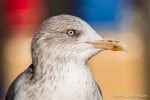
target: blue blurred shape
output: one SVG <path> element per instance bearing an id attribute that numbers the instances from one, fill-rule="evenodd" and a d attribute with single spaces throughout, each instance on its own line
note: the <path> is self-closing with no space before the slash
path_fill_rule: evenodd
<path id="1" fill-rule="evenodd" d="M 75 0 L 75 15 L 79 16 L 80 17 L 88 22 L 92 24 L 98 24 L 98 25 L 103 27 L 104 26 L 117 26 L 119 21 L 120 21 L 120 15 L 121 15 L 120 13 L 122 9 L 122 7 L 123 7 L 121 2 L 125 0 Z"/>

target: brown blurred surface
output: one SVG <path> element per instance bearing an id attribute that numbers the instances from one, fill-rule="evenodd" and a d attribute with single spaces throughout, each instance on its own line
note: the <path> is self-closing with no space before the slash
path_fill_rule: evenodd
<path id="1" fill-rule="evenodd" d="M 15 37 L 10 39 L 3 45 L 6 46 L 2 48 L 4 48 L 3 52 L 4 56 L 4 60 L 5 72 L 4 71 L 5 75 L 5 91 L 6 93 L 7 89 L 12 82 L 17 76 L 18 75 L 26 69 L 31 63 L 30 46 L 31 42 L 31 38 L 29 37 Z"/>
<path id="2" fill-rule="evenodd" d="M 145 62 L 144 56 L 145 58 L 144 50 L 144 46 L 142 42 L 140 37 L 134 34 L 130 34 L 126 33 L 119 36 L 115 36 L 119 39 L 123 40 L 126 44 L 128 48 L 128 52 L 121 52 L 105 51 L 100 53 L 90 60 L 89 63 L 90 64 L 96 80 L 100 84 L 104 98 L 104 100 L 127 100 L 131 99 L 136 100 L 149 100 L 147 92 L 147 81 L 145 77 L 146 73 L 145 66 Z M 146 96 L 142 98 L 136 97 L 137 98 L 132 98 L 133 95 L 144 95 Z M 124 96 L 122 97 L 118 97 L 117 99 L 117 96 Z"/>

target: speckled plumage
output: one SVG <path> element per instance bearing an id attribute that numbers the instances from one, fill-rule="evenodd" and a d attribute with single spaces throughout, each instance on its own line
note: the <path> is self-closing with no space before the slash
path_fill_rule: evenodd
<path id="1" fill-rule="evenodd" d="M 31 51 L 32 53 L 32 65 L 25 71 L 20 75 L 18 77 L 9 88 L 6 98 L 6 100 L 102 100 L 102 96 L 96 82 L 95 81 L 89 68 L 86 63 L 89 58 L 101 51 L 101 49 L 96 48 L 87 42 L 95 41 L 101 39 L 102 39 L 88 24 L 79 18 L 74 16 L 68 15 L 61 15 L 55 16 L 50 18 L 43 22 L 39 29 L 35 34 L 32 41 Z M 75 30 L 76 34 L 71 37 L 66 34 L 68 30 Z"/>

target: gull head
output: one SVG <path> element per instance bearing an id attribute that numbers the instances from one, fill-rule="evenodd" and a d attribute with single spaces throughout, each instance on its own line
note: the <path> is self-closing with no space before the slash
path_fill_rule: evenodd
<path id="1" fill-rule="evenodd" d="M 32 42 L 32 48 L 31 46 L 32 52 L 32 57 L 33 61 L 35 60 L 39 60 L 44 59 L 42 60 L 51 59 L 51 61 L 54 61 L 64 59 L 68 61 L 80 61 L 85 62 L 93 56 L 100 52 L 100 51 L 107 50 L 120 51 L 125 50 L 125 49 L 121 42 L 117 40 L 113 39 L 108 39 L 104 38 L 100 35 L 83 20 L 77 17 L 69 15 L 59 15 L 50 18 L 44 21 L 38 30 L 35 34 L 33 39 Z"/>

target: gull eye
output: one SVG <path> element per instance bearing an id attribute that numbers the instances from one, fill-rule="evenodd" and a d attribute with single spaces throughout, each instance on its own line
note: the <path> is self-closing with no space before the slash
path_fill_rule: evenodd
<path id="1" fill-rule="evenodd" d="M 73 30 L 68 30 L 67 33 L 68 36 L 74 36 L 75 35 L 75 31 Z"/>

